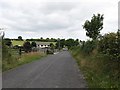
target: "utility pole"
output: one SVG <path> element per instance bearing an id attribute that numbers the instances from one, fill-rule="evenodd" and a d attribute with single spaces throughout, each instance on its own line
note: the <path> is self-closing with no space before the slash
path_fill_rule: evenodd
<path id="1" fill-rule="evenodd" d="M 60 52 L 60 38 L 58 38 L 58 46 Z"/>

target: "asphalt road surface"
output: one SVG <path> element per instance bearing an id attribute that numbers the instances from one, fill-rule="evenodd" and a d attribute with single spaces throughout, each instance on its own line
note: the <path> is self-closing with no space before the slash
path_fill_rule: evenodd
<path id="1" fill-rule="evenodd" d="M 84 81 L 83 76 L 79 70 L 79 69 L 75 61 L 68 51 L 63 51 L 54 55 L 50 55 L 46 57 L 45 57 L 40 60 L 23 65 L 16 68 L 3 73 L 3 88 L 86 88 L 87 86 L 85 80 Z"/>

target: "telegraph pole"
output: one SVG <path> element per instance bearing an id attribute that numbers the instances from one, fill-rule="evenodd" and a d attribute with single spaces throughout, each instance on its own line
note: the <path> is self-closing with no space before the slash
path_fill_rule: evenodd
<path id="1" fill-rule="evenodd" d="M 60 52 L 60 39 L 58 37 L 58 46 Z"/>

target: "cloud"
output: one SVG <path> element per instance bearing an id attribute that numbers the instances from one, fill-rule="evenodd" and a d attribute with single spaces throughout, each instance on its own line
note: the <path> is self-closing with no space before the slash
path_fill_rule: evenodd
<path id="1" fill-rule="evenodd" d="M 102 31 L 102 33 L 113 32 L 111 31 L 117 30 L 117 18 L 118 11 L 117 8 L 118 0 L 114 1 L 102 0 L 103 1 L 91 0 L 80 0 L 82 1 L 76 0 L 68 0 L 70 1 L 64 0 L 38 0 L 0 0 L 0 27 L 6 27 L 7 29 L 5 30 L 6 34 L 6 37 L 12 38 L 16 38 L 20 35 L 24 37 L 22 38 L 40 38 L 42 35 L 42 37 L 67 38 L 78 38 L 84 40 L 88 39 L 87 38 L 85 35 L 85 30 L 83 30 L 82 25 L 84 24 L 85 20 L 90 20 L 93 14 L 98 14 L 96 13 L 104 14 L 105 19 L 104 20 L 104 28 Z"/>

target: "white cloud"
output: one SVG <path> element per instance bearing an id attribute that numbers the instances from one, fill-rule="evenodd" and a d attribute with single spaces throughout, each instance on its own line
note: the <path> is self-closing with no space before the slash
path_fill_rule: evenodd
<path id="1" fill-rule="evenodd" d="M 50 37 L 59 38 L 78 38 L 84 40 L 88 39 L 87 38 L 85 35 L 85 30 L 83 30 L 82 25 L 84 24 L 85 20 L 90 20 L 93 14 L 98 14 L 96 13 L 104 14 L 105 19 L 104 20 L 104 29 L 100 32 L 103 33 L 103 34 L 108 32 L 117 31 L 118 25 L 118 0 L 114 1 L 102 0 L 80 0 L 82 1 L 76 0 L 30 0 L 0 0 L 0 27 L 5 27 L 7 28 L 5 31 L 6 33 L 6 37 L 12 38 L 16 38 L 20 35 L 24 37 L 22 38 L 34 38 L 47 37 L 52 38 Z"/>

